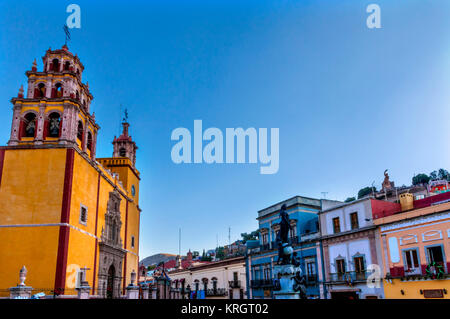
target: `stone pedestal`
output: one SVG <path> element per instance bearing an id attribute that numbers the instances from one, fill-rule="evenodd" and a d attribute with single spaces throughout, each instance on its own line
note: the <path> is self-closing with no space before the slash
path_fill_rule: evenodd
<path id="1" fill-rule="evenodd" d="M 91 287 L 86 283 L 82 283 L 82 286 L 76 289 L 78 292 L 78 299 L 89 299 Z"/>
<path id="2" fill-rule="evenodd" d="M 150 297 L 152 298 L 150 299 L 157 299 L 157 288 L 153 287 L 152 287 L 150 291 L 151 293 Z"/>
<path id="3" fill-rule="evenodd" d="M 149 299 L 149 286 L 147 284 L 143 284 L 141 287 L 142 291 L 142 299 Z"/>
<path id="4" fill-rule="evenodd" d="M 274 291 L 273 292 L 274 299 L 300 299 L 300 293 L 294 291 L 294 284 L 295 282 L 293 278 L 299 270 L 301 273 L 301 269 L 290 264 L 286 265 L 275 265 L 273 272 L 274 278 L 278 278 L 282 290 Z"/>
<path id="5" fill-rule="evenodd" d="M 12 287 L 8 290 L 10 290 L 10 299 L 31 299 L 32 287 L 24 286 L 15 286 L 17 287 Z"/>
<path id="6" fill-rule="evenodd" d="M 126 288 L 126 299 L 139 299 L 139 287 L 131 284 Z"/>

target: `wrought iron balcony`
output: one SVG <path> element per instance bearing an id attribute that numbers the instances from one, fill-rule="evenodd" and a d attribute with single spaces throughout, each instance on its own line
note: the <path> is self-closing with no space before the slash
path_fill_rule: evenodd
<path id="1" fill-rule="evenodd" d="M 232 280 L 234 281 L 229 281 L 229 287 L 232 288 L 241 288 L 241 281 L 239 280 Z"/>
<path id="2" fill-rule="evenodd" d="M 251 280 L 251 287 L 254 288 L 270 288 L 273 286 L 273 282 L 272 279 L 260 279 L 256 280 Z"/>
<path id="3" fill-rule="evenodd" d="M 206 296 L 226 296 L 228 294 L 227 289 L 223 288 L 218 288 L 214 289 L 208 289 L 206 292 Z"/>
<path id="4" fill-rule="evenodd" d="M 349 283 L 361 281 L 366 281 L 367 279 L 367 272 L 365 271 L 360 272 L 350 271 L 352 272 L 338 273 L 330 273 L 330 281 L 333 282 L 344 282 Z"/>

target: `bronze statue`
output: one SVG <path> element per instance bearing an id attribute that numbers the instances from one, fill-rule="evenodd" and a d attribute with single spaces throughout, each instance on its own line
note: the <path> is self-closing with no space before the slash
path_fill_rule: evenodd
<path id="1" fill-rule="evenodd" d="M 280 214 L 281 221 L 280 222 L 280 229 L 277 235 L 276 239 L 278 246 L 278 264 L 283 264 L 283 265 L 287 264 L 291 261 L 290 256 L 283 251 L 289 246 L 288 242 L 288 238 L 290 226 L 289 217 L 286 211 L 286 206 L 284 203 L 281 207 Z"/>

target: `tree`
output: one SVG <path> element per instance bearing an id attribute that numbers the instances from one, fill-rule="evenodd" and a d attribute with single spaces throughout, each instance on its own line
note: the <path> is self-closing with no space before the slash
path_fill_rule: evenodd
<path id="1" fill-rule="evenodd" d="M 343 202 L 348 203 L 356 200 L 356 198 L 354 197 L 349 197 Z"/>
<path id="2" fill-rule="evenodd" d="M 412 185 L 414 185 L 425 184 L 429 182 L 430 178 L 428 175 L 421 173 L 417 175 L 415 175 L 412 179 Z"/>
<path id="3" fill-rule="evenodd" d="M 221 246 L 216 249 L 216 258 L 217 260 L 221 260 L 225 258 L 225 256 L 224 247 Z"/>
<path id="4" fill-rule="evenodd" d="M 430 176 L 429 176 L 431 180 L 445 180 L 450 181 L 450 173 L 446 170 L 442 168 L 437 171 L 436 170 L 430 173 Z"/>
<path id="5" fill-rule="evenodd" d="M 373 187 L 365 187 L 361 189 L 358 192 L 358 199 L 359 199 L 368 195 L 372 193 L 372 191 L 375 192 L 377 191 L 375 187 L 371 188 Z"/>
<path id="6" fill-rule="evenodd" d="M 257 231 L 253 231 L 249 234 L 245 233 L 241 233 L 242 241 L 244 245 L 248 240 L 257 240 L 259 237 L 259 230 L 255 230 Z"/>

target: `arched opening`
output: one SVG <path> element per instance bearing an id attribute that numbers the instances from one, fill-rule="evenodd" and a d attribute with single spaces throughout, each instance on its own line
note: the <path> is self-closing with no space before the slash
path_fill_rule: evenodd
<path id="1" fill-rule="evenodd" d="M 208 287 L 208 280 L 207 278 L 203 278 L 202 280 L 203 286 L 203 290 L 205 291 L 205 295 L 206 294 Z"/>
<path id="2" fill-rule="evenodd" d="M 83 125 L 81 121 L 78 122 L 77 133 L 77 140 L 78 138 L 81 142 L 83 139 Z"/>
<path id="3" fill-rule="evenodd" d="M 114 286 L 115 272 L 115 268 L 112 264 L 109 268 L 108 272 L 107 285 L 106 297 L 110 299 L 112 299 L 114 296 Z"/>
<path id="4" fill-rule="evenodd" d="M 70 67 L 70 62 L 68 61 L 66 61 L 64 65 L 64 69 L 65 71 L 69 71 Z"/>
<path id="5" fill-rule="evenodd" d="M 59 60 L 55 58 L 55 59 L 52 60 L 52 70 L 55 72 L 59 72 L 60 67 L 59 62 Z"/>
<path id="6" fill-rule="evenodd" d="M 34 98 L 41 98 L 45 97 L 46 93 L 46 88 L 44 83 L 39 83 L 37 87 L 35 89 L 35 94 Z"/>
<path id="7" fill-rule="evenodd" d="M 216 277 L 214 277 L 210 280 L 212 280 L 213 291 L 215 295 L 217 291 L 217 281 L 218 281 Z"/>
<path id="8" fill-rule="evenodd" d="M 55 87 L 55 97 L 59 98 L 63 96 L 63 87 L 61 83 L 57 83 Z"/>
<path id="9" fill-rule="evenodd" d="M 80 95 L 78 91 L 76 91 L 76 100 L 79 100 L 80 99 Z"/>
<path id="10" fill-rule="evenodd" d="M 59 113 L 55 112 L 54 112 L 49 115 L 48 126 L 48 136 L 51 137 L 58 137 L 60 136 L 61 122 L 61 118 Z"/>
<path id="11" fill-rule="evenodd" d="M 36 133 L 36 123 L 37 123 L 36 119 L 36 115 L 33 113 L 29 113 L 27 114 L 26 114 L 22 122 L 21 137 L 35 137 Z"/>
<path id="12" fill-rule="evenodd" d="M 92 136 L 91 132 L 88 132 L 87 139 L 87 148 L 91 153 L 92 151 Z"/>
<path id="13" fill-rule="evenodd" d="M 126 149 L 124 148 L 120 148 L 119 151 L 119 156 L 122 157 L 126 157 Z"/>

